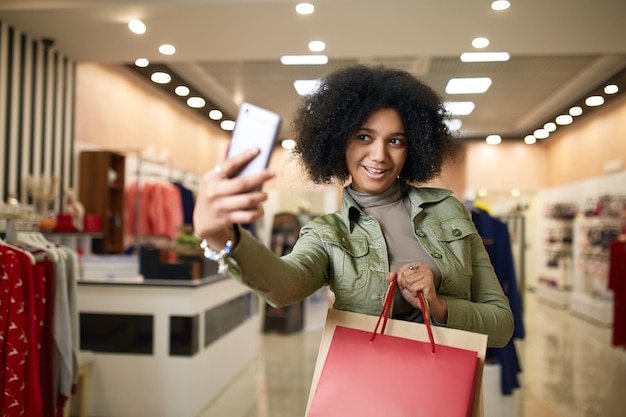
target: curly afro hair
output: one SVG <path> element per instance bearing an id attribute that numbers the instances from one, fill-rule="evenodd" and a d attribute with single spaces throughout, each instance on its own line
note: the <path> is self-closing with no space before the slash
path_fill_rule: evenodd
<path id="1" fill-rule="evenodd" d="M 408 141 L 408 157 L 399 177 L 408 183 L 418 183 L 428 181 L 438 175 L 445 160 L 453 156 L 458 148 L 457 140 L 453 138 L 445 122 L 447 115 L 440 99 L 434 91 L 410 74 L 401 70 L 355 65 L 338 70 L 324 78 L 316 92 L 306 97 L 294 117 L 293 124 L 296 140 L 295 154 L 314 183 L 331 183 L 333 177 L 343 183 L 350 178 L 345 157 L 348 141 L 373 112 L 383 109 L 392 108 L 398 112 L 403 122 Z"/>

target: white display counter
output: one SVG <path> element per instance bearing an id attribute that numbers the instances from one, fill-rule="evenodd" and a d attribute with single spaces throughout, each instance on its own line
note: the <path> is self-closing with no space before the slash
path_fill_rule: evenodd
<path id="1" fill-rule="evenodd" d="M 81 319 L 81 349 L 93 351 L 93 358 L 89 395 L 90 401 L 88 412 L 90 416 L 125 417 L 194 417 L 257 355 L 260 336 L 260 325 L 258 299 L 248 288 L 229 278 L 216 276 L 194 281 L 168 280 L 145 280 L 141 283 L 128 283 L 79 281 L 77 303 Z"/>

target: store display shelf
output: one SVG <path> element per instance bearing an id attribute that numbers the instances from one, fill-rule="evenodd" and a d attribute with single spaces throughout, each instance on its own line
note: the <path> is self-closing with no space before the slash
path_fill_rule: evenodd
<path id="1" fill-rule="evenodd" d="M 572 314 L 587 320 L 597 325 L 608 327 L 611 327 L 613 323 L 613 304 L 612 300 L 593 298 L 586 294 L 572 293 L 570 299 L 570 311 Z"/>
<path id="2" fill-rule="evenodd" d="M 538 300 L 556 308 L 567 309 L 570 303 L 570 299 L 571 291 L 562 288 L 556 287 L 551 286 L 542 282 L 538 282 L 535 290 Z"/>

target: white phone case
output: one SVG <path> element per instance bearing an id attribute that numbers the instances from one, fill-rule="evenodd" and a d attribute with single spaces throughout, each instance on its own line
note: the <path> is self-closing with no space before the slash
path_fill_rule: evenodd
<path id="1" fill-rule="evenodd" d="M 237 155 L 252 147 L 256 147 L 260 149 L 260 153 L 237 174 L 238 176 L 254 174 L 263 171 L 267 166 L 277 138 L 281 122 L 280 116 L 272 111 L 245 102 L 241 104 L 232 135 L 232 139 L 228 155 L 229 157 Z"/>

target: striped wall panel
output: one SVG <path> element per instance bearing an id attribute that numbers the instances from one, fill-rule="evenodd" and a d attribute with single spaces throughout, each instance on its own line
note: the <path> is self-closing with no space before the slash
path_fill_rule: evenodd
<path id="1" fill-rule="evenodd" d="M 5 204 L 10 198 L 17 198 L 20 203 L 35 204 L 34 195 L 43 188 L 48 190 L 47 194 L 50 201 L 46 209 L 61 211 L 64 189 L 73 186 L 73 162 L 74 78 L 75 63 L 55 50 L 0 21 L 0 159 L 2 163 L 0 170 L 0 197 Z"/>

